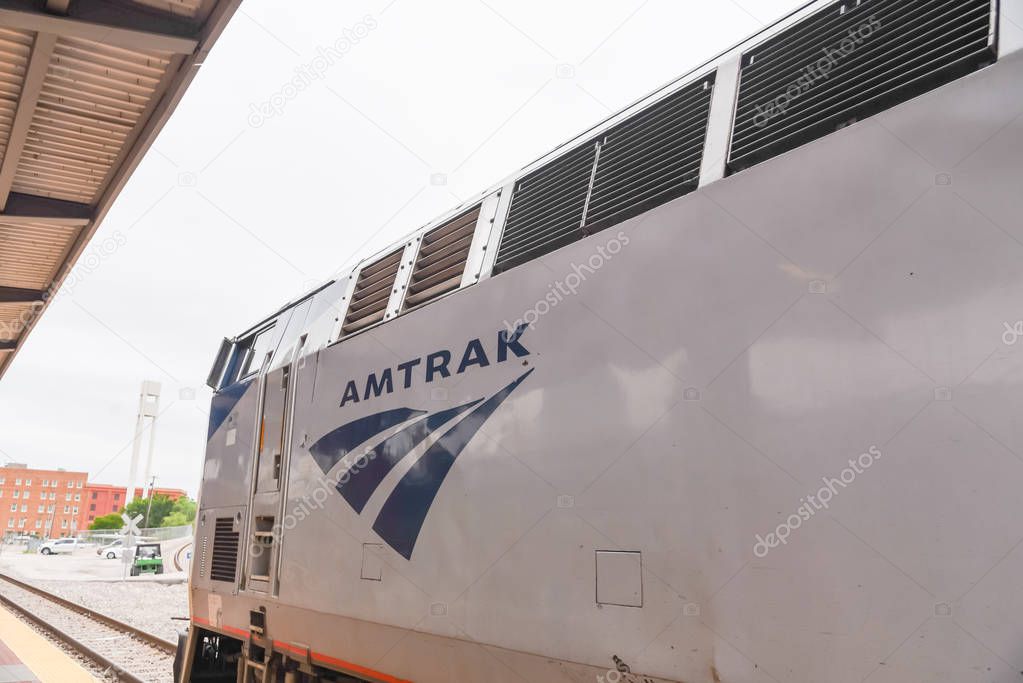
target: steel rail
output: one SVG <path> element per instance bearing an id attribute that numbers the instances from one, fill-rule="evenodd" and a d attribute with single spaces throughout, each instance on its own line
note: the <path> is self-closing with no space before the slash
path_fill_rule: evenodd
<path id="1" fill-rule="evenodd" d="M 67 634 L 41 617 L 33 613 L 5 596 L 0 595 L 0 603 L 34 623 L 57 639 L 91 660 L 106 668 L 117 672 L 118 679 L 127 683 L 148 683 L 126 670 L 115 663 L 89 646 Z"/>
<path id="2" fill-rule="evenodd" d="M 43 589 L 0 572 L 0 579 L 38 595 L 62 606 L 115 629 L 127 632 L 155 647 L 173 655 L 176 651 L 177 644 L 101 613 L 61 597 Z"/>
<path id="3" fill-rule="evenodd" d="M 176 644 L 91 609 L 0 572 L 0 579 L 16 587 L 41 598 L 81 617 L 98 623 L 115 631 L 119 631 L 140 641 L 139 646 L 149 646 L 166 654 L 173 655 L 176 651 Z M 69 633 L 63 628 L 55 625 L 29 608 L 4 595 L 0 595 L 0 603 L 35 624 L 58 641 L 107 670 L 115 672 L 118 680 L 128 683 L 150 683 L 139 676 Z"/>

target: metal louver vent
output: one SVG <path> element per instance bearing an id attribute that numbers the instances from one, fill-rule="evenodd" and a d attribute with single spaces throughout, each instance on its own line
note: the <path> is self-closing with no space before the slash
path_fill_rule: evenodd
<path id="1" fill-rule="evenodd" d="M 360 270 L 358 278 L 346 315 L 341 334 L 350 334 L 382 320 L 397 276 L 403 249 L 400 248 L 375 262 L 367 265 Z"/>
<path id="2" fill-rule="evenodd" d="M 599 139 L 584 144 L 518 181 L 494 266 L 494 274 L 507 270 L 697 189 L 709 118 L 713 79 L 711 75 L 678 90 L 604 132 Z"/>
<path id="3" fill-rule="evenodd" d="M 519 180 L 516 184 L 509 213 L 494 266 L 494 273 L 503 271 L 564 246 L 581 238 L 583 214 L 594 164 L 596 149 L 595 142 L 588 142 Z"/>
<path id="4" fill-rule="evenodd" d="M 695 190 L 698 185 L 709 115 L 713 78 L 708 78 L 685 87 L 614 127 L 604 135 L 599 145 L 598 158 L 591 194 L 586 211 L 586 234 L 591 233 Z"/>
<path id="5" fill-rule="evenodd" d="M 466 264 L 480 211 L 479 206 L 424 234 L 420 245 L 408 286 L 404 304 L 406 309 L 419 306 L 459 287 Z"/>
<path id="6" fill-rule="evenodd" d="M 211 580 L 234 583 L 236 579 L 239 542 L 239 533 L 233 530 L 233 517 L 228 517 L 216 517 L 210 572 Z"/>
<path id="7" fill-rule="evenodd" d="M 994 60 L 992 0 L 841 0 L 821 10 L 743 55 L 739 94 L 729 160 L 729 170 L 739 170 L 819 138 L 850 122 L 870 116 L 962 76 Z"/>

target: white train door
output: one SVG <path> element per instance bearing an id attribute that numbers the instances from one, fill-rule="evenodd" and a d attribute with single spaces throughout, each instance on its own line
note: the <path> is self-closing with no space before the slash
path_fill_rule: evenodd
<path id="1" fill-rule="evenodd" d="M 292 310 L 289 320 L 284 325 L 276 352 L 266 354 L 260 376 L 260 390 L 252 469 L 252 482 L 246 550 L 244 589 L 276 596 L 279 591 L 278 569 L 281 549 L 281 518 L 286 497 L 286 485 L 297 374 L 294 370 L 295 357 L 300 353 L 305 340 L 299 329 L 304 322 L 309 306 L 308 301 Z"/>

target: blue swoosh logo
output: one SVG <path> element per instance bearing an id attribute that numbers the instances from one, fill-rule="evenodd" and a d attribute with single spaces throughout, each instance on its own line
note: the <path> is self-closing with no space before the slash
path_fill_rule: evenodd
<path id="1" fill-rule="evenodd" d="M 480 399 L 454 408 L 436 413 L 418 421 L 389 437 L 368 453 L 359 455 L 357 459 L 340 478 L 336 486 L 338 491 L 359 514 L 369 499 L 390 471 L 418 445 L 434 431 L 462 413 L 479 403 Z"/>
<path id="2" fill-rule="evenodd" d="M 530 369 L 474 410 L 433 444 L 403 477 L 385 502 L 373 526 L 374 531 L 389 545 L 406 559 L 410 559 L 424 521 L 440 487 L 460 453 L 495 410 L 534 370 Z"/>
<path id="3" fill-rule="evenodd" d="M 212 400 L 208 428 L 208 441 L 228 417 L 247 390 L 253 384 L 252 379 L 235 383 L 215 394 Z"/>
<path id="4" fill-rule="evenodd" d="M 367 416 L 341 426 L 322 437 L 310 447 L 309 452 L 325 475 L 346 455 L 358 446 L 389 428 L 402 423 L 414 417 L 425 414 L 425 411 L 400 408 Z"/>

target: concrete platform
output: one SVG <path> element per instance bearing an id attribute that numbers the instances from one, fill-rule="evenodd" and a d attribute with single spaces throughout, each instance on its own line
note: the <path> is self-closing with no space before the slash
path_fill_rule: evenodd
<path id="1" fill-rule="evenodd" d="M 34 631 L 5 608 L 0 607 L 0 683 L 93 683 L 98 680 L 65 653 Z"/>

